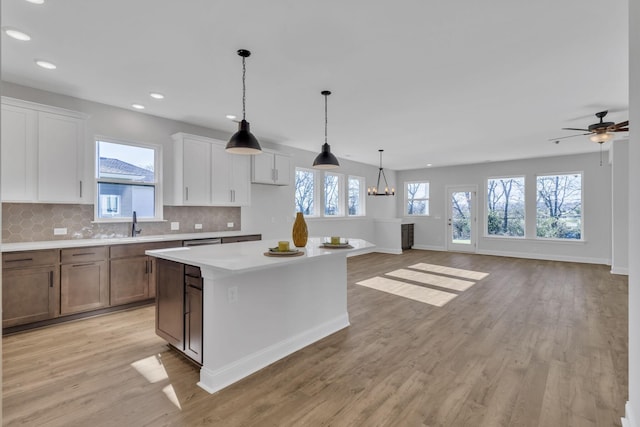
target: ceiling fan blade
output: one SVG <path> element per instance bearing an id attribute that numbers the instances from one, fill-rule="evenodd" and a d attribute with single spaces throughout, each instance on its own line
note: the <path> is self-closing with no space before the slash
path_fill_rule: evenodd
<path id="1" fill-rule="evenodd" d="M 589 129 L 573 128 L 562 128 L 562 130 L 567 130 L 582 131 L 589 132 Z"/>
<path id="2" fill-rule="evenodd" d="M 627 132 L 630 130 L 627 128 L 616 128 L 618 129 L 614 129 L 613 132 Z"/>
<path id="3" fill-rule="evenodd" d="M 622 122 L 621 122 L 614 125 L 615 128 L 628 127 L 629 123 L 629 121 L 627 120 Z"/>
<path id="4" fill-rule="evenodd" d="M 549 139 L 548 141 L 555 141 L 563 139 L 575 137 L 579 136 L 590 135 L 593 133 L 589 132 L 588 133 L 572 135 L 568 136 L 561 137 Z"/>

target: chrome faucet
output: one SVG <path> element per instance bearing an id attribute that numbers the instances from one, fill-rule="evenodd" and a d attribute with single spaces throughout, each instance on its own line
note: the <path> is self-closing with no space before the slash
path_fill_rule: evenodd
<path id="1" fill-rule="evenodd" d="M 137 224 L 137 216 L 136 211 L 133 211 L 132 221 L 131 236 L 132 237 L 134 237 L 139 234 L 142 230 L 136 228 Z"/>

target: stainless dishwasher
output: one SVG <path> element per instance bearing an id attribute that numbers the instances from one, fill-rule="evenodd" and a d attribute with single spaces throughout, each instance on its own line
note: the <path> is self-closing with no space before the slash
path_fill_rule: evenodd
<path id="1" fill-rule="evenodd" d="M 204 239 L 199 239 L 187 240 L 183 242 L 183 247 L 192 246 L 210 245 L 217 244 L 221 244 L 222 242 L 221 238 L 202 238 Z"/>

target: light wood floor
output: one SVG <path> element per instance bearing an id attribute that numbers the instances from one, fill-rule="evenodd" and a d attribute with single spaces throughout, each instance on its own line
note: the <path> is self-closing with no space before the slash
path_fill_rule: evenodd
<path id="1" fill-rule="evenodd" d="M 348 259 L 350 327 L 306 348 L 211 396 L 196 386 L 198 371 L 165 346 L 164 342 L 154 334 L 154 310 L 150 307 L 74 322 L 3 338 L 4 375 L 3 394 L 5 425 L 52 426 L 506 426 L 619 426 L 627 396 L 627 278 L 613 275 L 603 266 L 411 250 L 402 255 L 369 254 Z M 441 308 L 354 284 L 419 262 L 490 273 L 463 292 L 429 286 L 458 294 Z"/>

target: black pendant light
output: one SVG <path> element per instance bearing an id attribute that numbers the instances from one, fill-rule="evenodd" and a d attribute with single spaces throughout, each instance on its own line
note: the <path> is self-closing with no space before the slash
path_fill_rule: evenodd
<path id="1" fill-rule="evenodd" d="M 320 93 L 325 97 L 325 141 L 322 147 L 322 151 L 315 159 L 313 163 L 313 168 L 318 169 L 333 169 L 339 167 L 339 163 L 337 158 L 332 154 L 330 150 L 330 146 L 327 142 L 327 126 L 328 122 L 327 117 L 327 96 L 331 94 L 331 91 L 325 90 Z"/>
<path id="2" fill-rule="evenodd" d="M 376 187 L 370 188 L 367 189 L 367 194 L 371 196 L 391 196 L 395 195 L 395 189 L 392 187 L 390 192 L 388 185 L 386 177 L 382 165 L 382 154 L 384 150 L 379 149 L 380 157 L 380 163 Z M 380 184 L 381 176 L 384 180 L 384 193 L 381 189 Z"/>
<path id="3" fill-rule="evenodd" d="M 258 154 L 262 152 L 260 145 L 257 139 L 250 131 L 250 124 L 245 120 L 246 108 L 246 88 L 245 84 L 246 70 L 245 59 L 251 55 L 250 51 L 244 49 L 240 49 L 236 53 L 242 57 L 242 64 L 243 68 L 242 79 L 242 108 L 243 114 L 242 119 L 239 123 L 238 131 L 232 136 L 226 146 L 225 150 L 230 153 L 237 154 Z"/>

